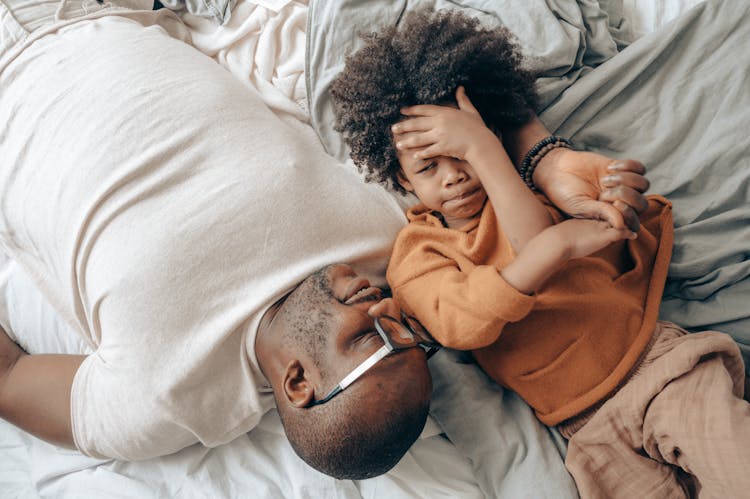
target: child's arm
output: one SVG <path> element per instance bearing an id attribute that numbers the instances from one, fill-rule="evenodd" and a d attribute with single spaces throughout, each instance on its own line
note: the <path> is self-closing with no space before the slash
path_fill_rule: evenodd
<path id="1" fill-rule="evenodd" d="M 516 257 L 513 261 L 500 271 L 501 276 L 514 288 L 526 294 L 531 294 L 537 291 L 552 274 L 570 259 L 587 256 L 617 241 L 624 239 L 634 239 L 637 235 L 628 229 L 614 229 L 608 222 L 585 219 L 570 219 L 548 228 L 532 239 Z"/>
<path id="2" fill-rule="evenodd" d="M 412 118 L 394 125 L 393 130 L 396 135 L 397 146 L 400 150 L 413 149 L 417 160 L 440 156 L 448 156 L 467 161 L 475 170 L 490 200 L 499 223 L 517 254 L 528 241 L 553 223 L 549 212 L 523 182 L 500 140 L 484 123 L 480 115 L 467 97 L 463 87 L 459 87 L 455 94 L 459 108 L 431 105 L 417 105 L 402 110 L 403 114 Z"/>
<path id="3" fill-rule="evenodd" d="M 436 340 L 445 346 L 461 350 L 472 350 L 489 346 L 501 335 L 506 324 L 520 321 L 532 311 L 536 298 L 531 294 L 540 289 L 545 280 L 569 259 L 587 255 L 600 249 L 614 241 L 635 236 L 630 231 L 611 228 L 606 222 L 574 219 L 550 227 L 531 240 L 512 262 L 500 270 L 494 265 L 473 265 L 455 247 L 455 240 L 447 230 L 439 234 L 433 227 L 421 224 L 408 224 L 400 233 L 395 243 L 386 276 L 394 297 L 401 306 L 423 324 Z"/>

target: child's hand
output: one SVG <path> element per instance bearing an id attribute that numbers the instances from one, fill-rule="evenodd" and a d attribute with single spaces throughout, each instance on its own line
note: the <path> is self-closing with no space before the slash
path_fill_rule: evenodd
<path id="1" fill-rule="evenodd" d="M 417 105 L 402 109 L 402 114 L 411 118 L 396 124 L 392 127 L 397 148 L 401 151 L 414 150 L 415 159 L 426 159 L 441 156 L 452 157 L 472 163 L 471 157 L 475 157 L 488 147 L 503 147 L 499 139 L 491 130 L 487 128 L 480 115 L 467 96 L 463 86 L 459 86 L 456 92 L 458 108 L 434 105 Z"/>
<path id="2" fill-rule="evenodd" d="M 556 240 L 565 250 L 566 259 L 578 258 L 587 256 L 600 250 L 612 243 L 626 239 L 635 239 L 637 234 L 628 229 L 616 229 L 607 222 L 598 220 L 584 219 L 570 219 L 544 230 L 552 232 Z"/>
<path id="3" fill-rule="evenodd" d="M 545 229 L 527 243 L 514 260 L 500 271 L 501 275 L 510 285 L 527 294 L 538 291 L 545 281 L 570 259 L 587 256 L 600 250 L 612 243 L 625 239 L 632 239 L 636 237 L 635 233 L 627 229 L 615 229 L 605 221 L 586 219 L 570 219 Z"/>

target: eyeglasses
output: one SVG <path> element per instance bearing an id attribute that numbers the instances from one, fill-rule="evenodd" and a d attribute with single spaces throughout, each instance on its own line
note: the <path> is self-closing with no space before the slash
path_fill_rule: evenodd
<path id="1" fill-rule="evenodd" d="M 424 327 L 414 318 L 402 313 L 402 320 L 389 316 L 382 316 L 375 318 L 374 323 L 379 336 L 383 339 L 384 345 L 352 371 L 330 392 L 322 399 L 308 403 L 305 407 L 311 407 L 329 402 L 335 395 L 339 394 L 378 362 L 392 352 L 421 346 L 425 351 L 428 359 L 441 348 L 439 344 L 433 341 Z"/>

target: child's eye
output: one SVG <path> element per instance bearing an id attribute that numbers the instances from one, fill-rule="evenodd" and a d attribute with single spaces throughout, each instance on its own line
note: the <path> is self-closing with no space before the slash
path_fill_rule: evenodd
<path id="1" fill-rule="evenodd" d="M 431 170 L 432 169 L 436 166 L 436 163 L 434 161 L 423 166 L 417 173 L 424 173 Z"/>

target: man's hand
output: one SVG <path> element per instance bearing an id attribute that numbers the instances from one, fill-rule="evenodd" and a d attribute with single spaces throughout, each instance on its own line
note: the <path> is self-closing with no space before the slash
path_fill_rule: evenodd
<path id="1" fill-rule="evenodd" d="M 534 183 L 557 207 L 576 218 L 589 218 L 607 221 L 615 229 L 628 228 L 633 231 L 638 231 L 640 224 L 638 217 L 648 206 L 644 193 L 649 188 L 649 182 L 643 175 L 646 169 L 641 163 L 633 160 L 618 161 L 596 153 L 575 151 L 559 147 L 548 153 L 537 166 L 533 176 Z"/>

